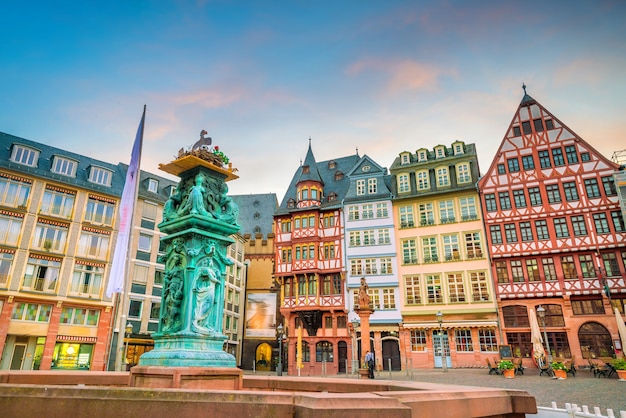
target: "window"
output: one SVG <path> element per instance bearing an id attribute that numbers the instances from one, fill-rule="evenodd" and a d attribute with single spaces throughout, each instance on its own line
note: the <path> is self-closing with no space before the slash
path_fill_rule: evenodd
<path id="1" fill-rule="evenodd" d="M 16 162 L 16 163 L 33 167 L 37 166 L 39 154 L 37 150 L 20 145 L 14 145 L 12 150 L 11 161 Z"/>
<path id="2" fill-rule="evenodd" d="M 420 226 L 427 226 L 434 225 L 434 211 L 432 202 L 425 204 L 420 204 L 419 206 Z"/>
<path id="3" fill-rule="evenodd" d="M 461 163 L 463 164 L 458 164 L 456 168 L 457 178 L 457 182 L 460 184 L 472 182 L 471 181 L 470 169 L 469 164 L 465 163 Z"/>
<path id="4" fill-rule="evenodd" d="M 418 157 L 420 162 L 422 161 L 426 161 L 427 159 L 427 151 L 423 150 L 422 150 L 417 154 L 419 154 Z"/>
<path id="5" fill-rule="evenodd" d="M 378 232 L 378 243 L 381 244 L 389 244 L 391 243 L 390 238 L 390 234 L 389 229 L 384 228 L 386 229 L 379 229 Z"/>
<path id="6" fill-rule="evenodd" d="M 37 223 L 32 242 L 32 247 L 41 250 L 57 252 L 64 252 L 65 244 L 67 238 L 68 228 L 66 225 L 41 220 Z"/>
<path id="7" fill-rule="evenodd" d="M 578 159 L 577 155 L 576 148 L 574 145 L 570 145 L 565 147 L 566 159 L 567 157 L 568 164 L 573 164 L 578 163 Z"/>
<path id="8" fill-rule="evenodd" d="M 498 174 L 506 174 L 506 169 L 504 164 L 498 164 L 497 167 Z"/>
<path id="9" fill-rule="evenodd" d="M 138 250 L 146 252 L 151 252 L 152 242 L 152 235 L 145 234 L 140 232 L 139 236 L 138 245 Z"/>
<path id="10" fill-rule="evenodd" d="M 425 237 L 427 238 L 422 238 L 422 242 L 424 261 L 426 263 L 434 262 L 438 262 L 438 258 L 437 245 L 436 237 Z"/>
<path id="11" fill-rule="evenodd" d="M 516 189 L 518 190 L 513 190 L 513 195 L 514 201 L 516 208 L 524 208 L 527 206 L 525 194 L 524 189 Z"/>
<path id="12" fill-rule="evenodd" d="M 519 226 L 520 230 L 521 240 L 524 242 L 533 241 L 533 235 L 532 231 L 531 224 L 530 222 L 520 222 Z"/>
<path id="13" fill-rule="evenodd" d="M 529 281 L 540 281 L 540 277 L 537 260 L 535 259 L 526 259 L 526 269 Z"/>
<path id="14" fill-rule="evenodd" d="M 158 181 L 155 179 L 149 179 L 148 182 L 148 191 L 152 193 L 157 193 L 158 189 Z"/>
<path id="15" fill-rule="evenodd" d="M 591 161 L 591 158 L 589 152 L 581 152 L 580 154 L 581 162 L 587 162 Z"/>
<path id="16" fill-rule="evenodd" d="M 518 172 L 520 171 L 519 160 L 516 158 L 510 158 L 512 159 L 508 159 L 507 161 L 509 172 Z"/>
<path id="17" fill-rule="evenodd" d="M 361 275 L 363 274 L 363 270 L 361 260 L 357 259 L 352 259 L 351 262 L 351 275 L 355 276 L 356 275 Z"/>
<path id="18" fill-rule="evenodd" d="M 497 345 L 497 341 L 496 334 L 494 329 L 484 329 L 482 328 L 478 330 L 480 350 L 482 352 L 498 352 Z"/>
<path id="19" fill-rule="evenodd" d="M 10 253 L 0 253 L 0 288 L 6 288 L 8 283 L 9 276 L 14 257 L 14 254 Z"/>
<path id="20" fill-rule="evenodd" d="M 407 305 L 416 305 L 422 303 L 421 290 L 419 277 L 415 276 L 409 276 L 405 278 L 405 292 L 406 296 L 405 300 Z"/>
<path id="21" fill-rule="evenodd" d="M 502 210 L 506 210 L 511 209 L 511 202 L 509 192 L 499 192 L 498 197 L 499 195 L 499 201 L 501 209 Z"/>
<path id="22" fill-rule="evenodd" d="M 380 266 L 381 274 L 393 274 L 392 269 L 391 258 L 382 258 L 378 261 L 380 261 Z"/>
<path id="23" fill-rule="evenodd" d="M 158 268 L 155 272 L 154 279 L 154 285 L 157 286 L 162 286 L 164 283 L 164 271 L 162 270 L 158 270 Z"/>
<path id="24" fill-rule="evenodd" d="M 514 126 L 513 129 L 513 135 L 514 137 L 518 137 L 521 136 L 521 131 L 519 126 Z"/>
<path id="25" fill-rule="evenodd" d="M 449 300 L 451 303 L 460 302 L 465 302 L 466 300 L 462 273 L 447 273 L 447 281 Z"/>
<path id="26" fill-rule="evenodd" d="M 96 166 L 92 166 L 90 170 L 89 181 L 93 183 L 102 185 L 107 186 L 111 186 L 112 175 L 112 171 Z"/>
<path id="27" fill-rule="evenodd" d="M 443 297 L 441 285 L 441 280 L 439 275 L 427 274 L 425 277 L 426 286 L 427 298 L 428 303 L 432 304 L 436 304 L 443 303 Z"/>
<path id="28" fill-rule="evenodd" d="M 146 284 L 148 279 L 149 267 L 145 265 L 140 265 L 138 264 L 134 266 L 134 270 L 132 280 L 135 284 L 136 283 Z"/>
<path id="29" fill-rule="evenodd" d="M 99 317 L 99 310 L 93 309 L 80 308 L 68 307 L 63 307 L 60 317 L 60 323 L 68 325 L 93 326 L 97 326 Z"/>
<path id="30" fill-rule="evenodd" d="M 458 237 L 457 233 L 452 235 L 442 235 L 443 246 L 444 250 L 444 256 L 446 261 L 456 261 L 460 260 L 460 253 L 459 248 Z"/>
<path id="31" fill-rule="evenodd" d="M 524 280 L 524 275 L 521 260 L 513 260 L 510 262 L 511 268 L 511 274 L 513 282 L 523 282 Z"/>
<path id="32" fill-rule="evenodd" d="M 401 163 L 402 165 L 409 164 L 410 162 L 410 158 L 409 154 L 402 154 L 401 157 Z"/>
<path id="33" fill-rule="evenodd" d="M 112 226 L 113 215 L 115 206 L 112 202 L 92 196 L 91 195 L 87 203 L 85 214 L 85 221 L 94 224 L 106 226 Z"/>
<path id="34" fill-rule="evenodd" d="M 620 273 L 616 258 L 615 253 L 603 253 L 602 256 L 603 263 L 606 274 L 609 277 L 620 276 Z"/>
<path id="35" fill-rule="evenodd" d="M 569 237 L 569 233 L 568 229 L 567 220 L 566 218 L 555 218 L 554 221 L 554 225 L 555 231 L 557 238 L 565 238 Z"/>
<path id="36" fill-rule="evenodd" d="M 53 162 L 51 171 L 60 174 L 65 175 L 71 177 L 75 177 L 76 174 L 77 162 L 63 157 L 55 156 Z"/>
<path id="37" fill-rule="evenodd" d="M 416 352 L 422 352 L 426 351 L 427 343 L 426 332 L 422 330 L 410 330 L 411 351 Z"/>
<path id="38" fill-rule="evenodd" d="M 535 222 L 535 226 L 538 240 L 548 240 L 550 239 L 546 220 L 538 220 L 536 221 Z"/>
<path id="39" fill-rule="evenodd" d="M 417 259 L 417 250 L 416 243 L 415 239 L 406 239 L 401 242 L 402 246 L 403 258 L 403 264 L 407 265 L 410 264 L 417 264 L 418 260 Z"/>
<path id="40" fill-rule="evenodd" d="M 595 198 L 600 197 L 600 192 L 598 184 L 597 179 L 593 178 L 592 179 L 588 179 L 584 180 L 584 181 L 586 192 L 589 198 Z"/>
<path id="41" fill-rule="evenodd" d="M 501 229 L 500 225 L 491 225 L 490 228 L 490 232 L 492 244 L 501 244 L 503 243 Z"/>
<path id="42" fill-rule="evenodd" d="M 557 166 L 561 166 L 565 165 L 562 149 L 560 147 L 558 148 L 553 148 L 552 151 L 552 155 L 555 167 Z"/>
<path id="43" fill-rule="evenodd" d="M 439 214 L 441 224 L 451 223 L 455 222 L 454 204 L 452 200 L 445 200 L 439 202 Z"/>
<path id="44" fill-rule="evenodd" d="M 534 127 L 536 132 L 543 132 L 543 124 L 542 119 L 534 119 L 533 122 Z"/>
<path id="45" fill-rule="evenodd" d="M 504 226 L 506 241 L 508 243 L 513 243 L 518 241 L 516 229 L 514 222 L 510 224 L 505 224 Z"/>
<path id="46" fill-rule="evenodd" d="M 75 198 L 74 193 L 66 192 L 52 188 L 47 188 L 44 192 L 40 209 L 40 213 L 44 215 L 49 215 L 56 216 L 68 219 L 72 217 L 72 211 Z"/>
<path id="47" fill-rule="evenodd" d="M 143 301 L 137 300 L 132 300 L 131 298 L 129 306 L 128 317 L 131 318 L 140 319 L 142 315 L 142 313 Z"/>
<path id="48" fill-rule="evenodd" d="M 396 308 L 395 299 L 395 294 L 394 289 L 390 288 L 384 288 L 380 290 L 382 290 L 383 302 L 383 306 L 382 308 L 387 310 Z"/>
<path id="49" fill-rule="evenodd" d="M 372 258 L 367 258 L 364 260 L 365 266 L 365 273 L 366 275 L 377 274 L 376 265 L 376 259 Z"/>
<path id="50" fill-rule="evenodd" d="M 583 255 L 579 255 L 579 263 L 581 267 L 582 277 L 585 278 L 589 278 L 596 277 L 595 268 L 593 258 L 591 254 L 585 254 Z"/>
<path id="51" fill-rule="evenodd" d="M 348 208 L 348 212 L 349 220 L 358 220 L 360 219 L 360 215 L 359 208 L 358 206 L 349 206 Z"/>
<path id="52" fill-rule="evenodd" d="M 414 221 L 413 206 L 399 206 L 400 222 L 400 228 L 410 228 L 414 227 Z"/>
<path id="53" fill-rule="evenodd" d="M 543 258 L 542 261 L 543 270 L 544 272 L 544 276 L 546 281 L 553 281 L 557 280 L 556 271 L 553 258 L 549 257 L 547 258 Z"/>
<path id="54" fill-rule="evenodd" d="M 94 258 L 102 260 L 106 260 L 108 252 L 110 237 L 109 233 L 105 231 L 97 231 L 90 228 L 86 228 L 81 231 L 77 249 L 77 255 L 83 257 Z"/>
<path id="55" fill-rule="evenodd" d="M 498 283 L 509 283 L 509 278 L 507 265 L 505 261 L 498 261 L 495 263 L 496 267 L 496 271 L 497 279 Z"/>
<path id="56" fill-rule="evenodd" d="M 19 321 L 27 321 L 48 323 L 49 322 L 52 309 L 52 305 L 41 305 L 33 303 L 16 302 L 11 315 L 11 319 Z"/>
<path id="57" fill-rule="evenodd" d="M 524 155 L 526 156 L 522 156 L 522 166 L 524 170 L 531 170 L 535 168 L 533 156 L 531 155 Z"/>
<path id="58" fill-rule="evenodd" d="M 376 194 L 377 192 L 377 179 L 375 178 L 370 178 L 367 180 L 368 190 L 368 194 Z"/>
<path id="59" fill-rule="evenodd" d="M 603 213 L 599 213 L 593 214 L 593 218 L 596 231 L 599 234 L 606 234 L 610 233 L 610 230 L 607 218 L 606 213 L 602 212 Z"/>
<path id="60" fill-rule="evenodd" d="M 18 179 L 13 177 L 9 178 L 8 175 L 4 175 L 0 172 L 0 205 L 16 208 L 21 207 L 26 208 L 31 189 L 31 183 L 25 180 Z"/>
<path id="61" fill-rule="evenodd" d="M 44 259 L 31 256 L 28 261 L 23 281 L 23 289 L 33 291 L 47 293 L 55 293 L 58 281 L 58 278 L 61 265 L 60 261 Z"/>
<path id="62" fill-rule="evenodd" d="M 462 330 L 456 329 L 455 332 L 455 340 L 456 350 L 459 352 L 472 352 L 473 350 L 471 332 L 469 329 L 465 330 L 461 329 Z"/>
<path id="63" fill-rule="evenodd" d="M 417 188 L 420 190 L 427 190 L 430 188 L 429 179 L 429 172 L 427 171 L 420 171 L 416 173 L 417 183 Z"/>
<path id="64" fill-rule="evenodd" d="M 281 232 L 291 232 L 291 221 L 286 220 L 282 220 L 281 223 Z"/>
<path id="65" fill-rule="evenodd" d="M 538 152 L 539 159 L 540 161 L 540 165 L 542 169 L 550 168 L 551 167 L 551 163 L 549 153 L 547 150 L 543 150 Z"/>
<path id="66" fill-rule="evenodd" d="M 360 246 L 361 244 L 361 236 L 360 231 L 350 231 L 349 234 L 349 245 L 352 246 Z"/>
<path id="67" fill-rule="evenodd" d="M 398 188 L 398 192 L 401 193 L 405 193 L 410 191 L 409 178 L 408 174 L 401 174 L 397 176 Z"/>
<path id="68" fill-rule="evenodd" d="M 365 180 L 363 179 L 361 179 L 356 181 L 356 194 L 359 195 L 364 195 L 365 193 Z"/>
<path id="69" fill-rule="evenodd" d="M 585 236 L 587 235 L 587 231 L 585 221 L 583 216 L 581 215 L 577 215 L 579 216 L 573 216 L 572 215 L 571 220 L 573 231 L 575 236 Z"/>
<path id="70" fill-rule="evenodd" d="M 445 157 L 445 152 L 443 147 L 439 147 L 435 149 L 436 157 L 437 158 L 441 158 Z"/>
<path id="71" fill-rule="evenodd" d="M 560 193 L 559 186 L 558 184 L 549 184 L 551 185 L 546 185 L 546 191 L 549 203 L 557 203 L 561 202 L 561 197 Z"/>
<path id="72" fill-rule="evenodd" d="M 540 190 L 538 187 L 529 187 L 528 189 L 529 199 L 532 207 L 533 206 L 541 206 L 542 204 L 542 200 Z"/>
<path id="73" fill-rule="evenodd" d="M 486 210 L 489 212 L 497 211 L 497 207 L 496 203 L 495 194 L 490 193 L 492 194 L 485 194 L 485 200 Z"/>
<path id="74" fill-rule="evenodd" d="M 606 196 L 612 196 L 617 195 L 617 192 L 613 177 L 611 176 L 606 176 L 601 178 L 603 186 L 604 191 Z"/>
<path id="75" fill-rule="evenodd" d="M 388 207 L 386 203 L 377 203 L 376 206 L 376 215 L 379 219 L 380 218 L 388 217 Z"/>
<path id="76" fill-rule="evenodd" d="M 102 285 L 102 279 L 104 275 L 104 266 L 101 267 L 77 262 L 74 268 L 74 272 L 72 276 L 72 283 L 70 289 L 70 293 L 82 296 L 93 296 L 98 297 L 100 294 L 100 288 Z"/>
<path id="77" fill-rule="evenodd" d="M 522 128 L 524 135 L 529 135 L 532 133 L 531 126 L 529 121 L 526 121 L 522 122 Z"/>
<path id="78" fill-rule="evenodd" d="M 362 218 L 365 219 L 370 219 L 374 218 L 373 204 L 364 204 L 362 208 Z"/>
<path id="79" fill-rule="evenodd" d="M 485 271 L 481 271 L 479 272 L 470 272 L 470 284 L 472 292 L 472 302 L 490 301 L 490 299 L 488 283 Z"/>
<path id="80" fill-rule="evenodd" d="M 459 203 L 461 214 L 461 221 L 469 221 L 478 219 L 476 207 L 476 202 L 474 197 L 465 197 L 463 198 L 459 198 Z"/>
<path id="81" fill-rule="evenodd" d="M 575 201 L 579 200 L 579 198 L 575 182 L 571 181 L 573 182 L 564 182 L 563 185 L 564 192 L 566 201 Z"/>
<path id="82" fill-rule="evenodd" d="M 16 216 L 11 216 L 10 212 L 4 215 L 0 212 L 0 244 L 13 246 L 17 246 L 23 222 L 23 218 Z"/>
<path id="83" fill-rule="evenodd" d="M 551 130 L 554 129 L 554 124 L 552 119 L 546 119 L 545 124 L 546 124 L 546 128 L 547 130 Z"/>
<path id="84" fill-rule="evenodd" d="M 577 274 L 576 267 L 573 256 L 561 256 L 561 265 L 563 270 L 564 278 L 565 280 L 577 279 Z"/>
<path id="85" fill-rule="evenodd" d="M 450 184 L 448 172 L 448 168 L 437 168 L 437 182 L 438 186 L 442 187 L 443 186 L 449 186 Z"/>
<path id="86" fill-rule="evenodd" d="M 469 259 L 482 258 L 482 249 L 480 233 L 478 232 L 468 232 L 464 234 L 465 245 L 467 257 Z"/>
<path id="87" fill-rule="evenodd" d="M 603 304 L 602 299 L 592 299 L 576 300 L 572 299 L 571 301 L 572 311 L 574 315 L 589 315 L 598 314 L 605 315 L 605 310 Z"/>
<path id="88" fill-rule="evenodd" d="M 611 211 L 611 216 L 615 232 L 623 232 L 626 230 L 625 227 L 624 219 L 622 215 L 621 211 Z"/>

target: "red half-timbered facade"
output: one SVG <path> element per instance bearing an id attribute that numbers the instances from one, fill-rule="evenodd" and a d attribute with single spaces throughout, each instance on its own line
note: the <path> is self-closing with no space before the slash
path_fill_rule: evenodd
<path id="1" fill-rule="evenodd" d="M 626 235 L 613 175 L 620 167 L 602 155 L 529 95 L 525 94 L 489 169 L 479 182 L 486 232 L 491 255 L 492 270 L 498 302 L 502 334 L 516 356 L 532 358 L 529 317 L 530 308 L 536 309 L 541 305 L 545 310 L 545 327 L 551 354 L 556 357 L 584 359 L 610 357 L 619 349 L 619 339 L 614 312 L 615 306 L 623 315 L 626 302 Z"/>
<path id="2" fill-rule="evenodd" d="M 345 308 L 345 279 L 342 214 L 341 203 L 350 183 L 346 175 L 358 160 L 357 155 L 316 163 L 310 144 L 305 161 L 298 169 L 275 216 L 275 278 L 281 288 L 280 311 L 283 316 L 287 336 L 284 362 L 290 375 L 310 375 L 333 374 L 344 372 L 351 347 L 351 342 L 347 326 L 347 314 Z M 297 329 L 302 326 L 302 369 L 298 370 L 296 360 Z"/>

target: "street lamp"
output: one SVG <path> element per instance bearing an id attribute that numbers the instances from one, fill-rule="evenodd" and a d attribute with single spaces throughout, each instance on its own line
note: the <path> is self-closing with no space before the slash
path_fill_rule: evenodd
<path id="1" fill-rule="evenodd" d="M 443 372 L 447 372 L 447 359 L 446 348 L 444 343 L 443 334 L 443 314 L 440 310 L 436 313 L 436 317 L 439 324 L 440 347 L 441 348 L 442 358 L 442 366 Z"/>
<path id="2" fill-rule="evenodd" d="M 549 343 L 546 329 L 546 325 L 545 316 L 546 312 L 542 305 L 541 305 L 536 310 L 537 314 L 542 321 L 543 331 L 544 335 L 544 339 L 546 343 L 546 347 L 548 354 L 548 363 L 551 364 L 552 360 L 552 356 Z"/>
<path id="3" fill-rule="evenodd" d="M 127 323 L 125 329 L 125 335 L 126 339 L 125 344 L 124 359 L 124 363 L 127 367 L 128 362 L 127 358 L 128 352 L 129 339 L 134 330 L 133 325 L 132 323 L 128 322 Z"/>
<path id="4" fill-rule="evenodd" d="M 279 359 L 277 367 L 277 376 L 282 376 L 282 345 L 284 332 L 284 328 L 282 324 L 277 325 L 276 333 L 279 344 Z"/>
<path id="5" fill-rule="evenodd" d="M 353 361 L 352 371 L 353 375 L 360 367 L 359 362 L 360 364 L 360 359 L 358 358 L 357 335 L 358 326 L 360 325 L 360 320 L 357 316 L 351 320 L 353 331 L 353 353 L 352 357 Z"/>

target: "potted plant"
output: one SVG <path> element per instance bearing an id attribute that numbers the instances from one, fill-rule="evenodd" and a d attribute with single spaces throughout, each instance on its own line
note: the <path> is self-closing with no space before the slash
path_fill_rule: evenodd
<path id="1" fill-rule="evenodd" d="M 626 357 L 622 357 L 616 359 L 612 361 L 613 366 L 616 370 L 620 381 L 626 381 Z"/>
<path id="2" fill-rule="evenodd" d="M 551 363 L 551 367 L 554 372 L 556 378 L 561 379 L 566 379 L 567 377 L 567 369 L 564 363 L 560 361 L 554 361 Z"/>
<path id="3" fill-rule="evenodd" d="M 515 366 L 512 361 L 508 360 L 501 360 L 498 364 L 498 369 L 501 370 L 505 378 L 514 378 L 515 376 Z"/>

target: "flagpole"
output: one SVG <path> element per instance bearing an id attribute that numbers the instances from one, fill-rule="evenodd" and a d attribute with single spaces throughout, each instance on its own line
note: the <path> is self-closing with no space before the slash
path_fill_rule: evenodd
<path id="1" fill-rule="evenodd" d="M 114 355 L 115 359 L 115 371 L 121 371 L 123 364 L 123 350 L 129 300 L 128 295 L 130 288 L 130 280 L 131 256 L 130 252 L 133 241 L 135 206 L 137 200 L 140 174 L 140 163 L 142 151 L 146 105 L 144 105 L 143 113 L 132 150 L 131 161 L 128 168 L 124 189 L 120 203 L 120 229 L 118 235 L 116 245 L 107 292 L 108 297 L 113 292 L 118 292 L 119 294 L 116 312 L 117 316 L 113 333 L 117 332 L 116 346 Z M 132 184 L 132 191 L 129 189 Z M 121 241 L 126 239 L 126 243 Z"/>

